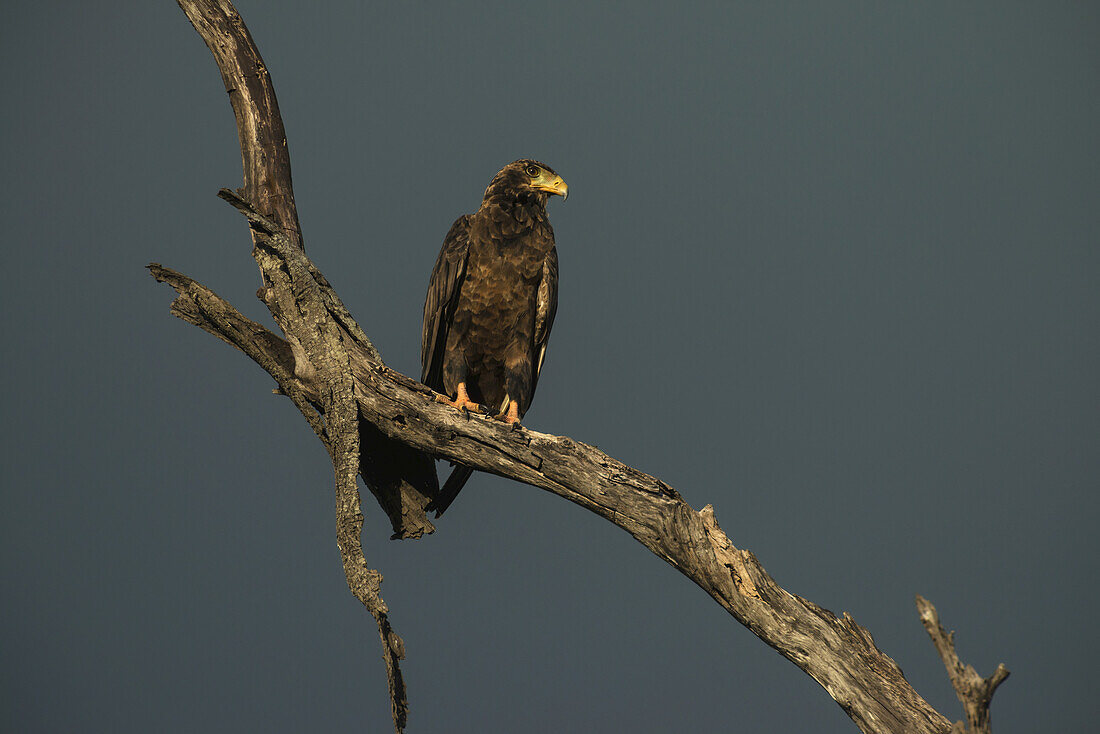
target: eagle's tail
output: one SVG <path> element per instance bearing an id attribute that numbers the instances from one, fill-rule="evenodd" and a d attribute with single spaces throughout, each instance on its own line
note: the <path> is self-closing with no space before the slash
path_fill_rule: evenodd
<path id="1" fill-rule="evenodd" d="M 457 496 L 474 471 L 471 467 L 460 464 L 456 464 L 452 470 L 450 475 L 442 487 L 436 500 L 429 505 L 427 509 L 436 511 L 436 519 L 441 516 Z"/>

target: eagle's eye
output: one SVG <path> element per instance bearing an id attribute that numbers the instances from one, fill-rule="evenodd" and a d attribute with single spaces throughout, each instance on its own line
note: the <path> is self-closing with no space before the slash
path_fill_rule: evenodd
<path id="1" fill-rule="evenodd" d="M 539 177 L 540 173 L 539 168 L 533 165 L 528 165 L 525 170 L 526 173 L 533 178 Z"/>

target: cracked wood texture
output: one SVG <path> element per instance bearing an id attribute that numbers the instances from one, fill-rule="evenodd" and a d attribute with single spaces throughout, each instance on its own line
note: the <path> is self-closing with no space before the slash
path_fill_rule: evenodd
<path id="1" fill-rule="evenodd" d="M 244 177 L 240 195 L 278 223 L 293 248 L 304 247 L 293 193 L 289 151 L 274 89 L 258 50 L 239 14 L 228 0 L 179 0 L 179 4 L 214 56 L 233 109 L 237 125 Z M 425 457 L 367 427 L 361 436 L 367 447 L 358 471 L 391 520 L 395 538 L 417 538 L 435 530 L 424 510 L 439 490 L 434 465 Z M 304 373 L 316 368 L 303 352 L 303 341 L 316 341 L 307 325 L 309 318 L 320 324 L 335 320 L 343 343 L 352 343 L 377 357 L 377 352 L 320 274 L 313 270 L 314 279 L 320 282 L 320 303 L 298 298 L 291 279 L 282 264 L 258 249 L 254 254 L 260 266 L 264 287 L 259 294 L 286 336 L 294 355 L 301 357 L 289 363 Z M 312 356 L 322 357 L 324 349 Z"/>
<path id="2" fill-rule="evenodd" d="M 952 725 L 913 690 L 894 661 L 877 649 L 870 634 L 846 614 L 841 617 L 779 587 L 751 552 L 736 548 L 719 526 L 711 505 L 695 512 L 672 487 L 585 444 L 465 414 L 435 401 L 430 389 L 388 368 L 323 276 L 305 256 L 292 190 L 286 141 L 271 81 L 243 22 L 228 0 L 177 0 L 216 58 L 237 119 L 246 183 L 238 194 L 224 189 L 219 195 L 247 216 L 264 285 L 260 294 L 283 333 L 282 337 L 241 315 L 237 309 L 191 278 L 159 265 L 149 266 L 155 278 L 177 290 L 172 313 L 242 350 L 274 378 L 281 392 L 293 401 L 330 453 L 336 479 L 338 541 L 349 586 L 376 619 L 383 644 L 395 731 L 404 730 L 408 706 L 398 661 L 404 657 L 403 641 L 393 632 L 380 591 L 381 575 L 367 566 L 359 542 L 363 522 L 355 476 L 360 472 L 389 516 L 397 537 L 415 537 L 433 530 L 423 511 L 437 489 L 430 456 L 448 459 L 550 491 L 608 519 L 696 583 L 743 625 L 817 681 L 864 732 L 949 733 Z"/>
<path id="3" fill-rule="evenodd" d="M 285 347 L 276 355 L 257 348 L 245 351 L 262 363 L 303 414 L 325 446 L 334 466 L 337 519 L 337 540 L 349 588 L 376 620 L 382 644 L 395 731 L 403 731 L 407 718 L 407 698 L 399 661 L 405 657 L 403 641 L 393 630 L 380 590 L 381 574 L 368 567 L 361 548 L 362 517 L 357 479 L 360 473 L 390 517 L 396 537 L 417 537 L 434 529 L 423 511 L 438 491 L 433 460 L 366 427 L 361 431 L 350 368 L 352 350 L 378 358 L 375 350 L 320 275 L 303 266 L 303 242 L 293 194 L 289 154 L 281 116 L 267 69 L 240 15 L 228 0 L 178 0 L 179 5 L 213 54 L 228 93 L 237 124 L 244 179 L 240 194 L 270 217 L 286 249 L 302 254 L 302 259 L 289 259 L 262 246 L 255 236 L 253 254 L 260 267 L 263 284 L 260 295 L 285 336 Z M 232 342 L 230 323 L 224 319 L 212 331 Z M 293 376 L 310 378 L 313 390 L 307 392 L 294 383 Z M 178 315 L 199 301 L 198 296 L 173 308 Z M 197 318 L 201 309 L 189 313 Z"/>

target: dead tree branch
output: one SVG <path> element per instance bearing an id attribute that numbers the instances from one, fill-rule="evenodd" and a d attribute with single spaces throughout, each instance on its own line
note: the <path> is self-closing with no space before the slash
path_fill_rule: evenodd
<path id="1" fill-rule="evenodd" d="M 264 368 L 303 414 L 330 454 L 336 479 L 338 541 L 349 587 L 376 619 L 386 660 L 395 730 L 404 730 L 408 706 L 398 661 L 404 657 L 403 641 L 392 630 L 380 591 L 381 575 L 367 567 L 359 541 L 363 522 L 355 476 L 360 473 L 389 516 L 396 537 L 417 537 L 434 529 L 423 511 L 438 489 L 431 457 L 444 458 L 550 491 L 610 520 L 693 581 L 757 636 L 816 680 L 864 732 L 947 733 L 952 725 L 913 690 L 894 661 L 877 649 L 870 634 L 846 614 L 840 617 L 779 587 L 750 551 L 736 548 L 719 526 L 710 504 L 696 512 L 667 484 L 611 458 L 592 446 L 466 414 L 434 401 L 430 389 L 388 368 L 328 283 L 305 255 L 293 195 L 285 136 L 270 78 L 245 25 L 228 0 L 177 0 L 216 58 L 236 116 L 246 183 L 238 194 L 223 189 L 219 194 L 247 217 L 264 286 L 259 293 L 283 333 L 282 338 L 247 318 L 213 292 L 188 277 L 159 265 L 149 266 L 155 278 L 177 290 L 171 312 L 238 348 Z"/>
<path id="2" fill-rule="evenodd" d="M 362 516 L 357 481 L 360 472 L 389 515 L 396 537 L 417 537 L 434 529 L 423 511 L 439 489 L 431 459 L 366 428 L 361 434 L 351 368 L 351 353 L 379 356 L 320 274 L 285 254 L 296 251 L 304 257 L 303 242 L 293 194 L 289 154 L 275 93 L 263 61 L 242 19 L 228 0 L 178 0 L 181 7 L 214 56 L 236 117 L 244 174 L 241 196 L 265 213 L 251 216 L 255 258 L 260 267 L 263 284 L 260 295 L 286 338 L 281 346 L 268 331 L 245 321 L 235 309 L 213 309 L 217 297 L 194 282 L 162 268 L 153 275 L 171 277 L 180 294 L 173 311 L 238 346 L 269 371 L 306 418 L 330 454 L 335 476 L 337 516 L 337 539 L 349 588 L 376 620 L 383 646 L 395 730 L 403 730 L 407 716 L 407 697 L 398 661 L 404 657 L 403 642 L 389 623 L 388 610 L 380 594 L 381 575 L 368 567 L 361 548 Z M 369 461 L 360 461 L 364 442 L 368 450 Z M 308 388 L 293 379 L 308 377 Z"/>
<path id="3" fill-rule="evenodd" d="M 954 648 L 954 632 L 947 632 L 941 624 L 935 606 L 918 594 L 916 602 L 921 620 L 944 664 L 956 694 L 963 706 L 967 719 L 966 727 L 961 721 L 954 724 L 953 731 L 959 734 L 991 734 L 990 704 L 996 689 L 1010 674 L 1004 665 L 1000 663 L 990 678 L 982 678 L 970 664 L 962 664 Z"/>

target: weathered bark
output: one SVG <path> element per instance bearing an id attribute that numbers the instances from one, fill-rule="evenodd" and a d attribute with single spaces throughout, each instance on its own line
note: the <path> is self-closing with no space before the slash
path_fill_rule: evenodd
<path id="1" fill-rule="evenodd" d="M 290 247 L 302 249 L 302 238 L 293 193 L 290 161 L 286 138 L 273 87 L 261 56 L 239 15 L 228 0 L 178 0 L 182 8 L 215 57 L 236 118 L 245 180 L 239 195 L 269 215 L 287 237 Z M 363 436 L 370 448 L 360 469 L 365 482 L 390 517 L 395 537 L 416 538 L 435 530 L 424 509 L 439 490 L 433 464 L 422 455 L 367 428 Z M 308 318 L 319 319 L 318 324 L 331 322 L 342 333 L 339 344 L 351 343 L 377 357 L 377 351 L 344 307 L 323 276 L 309 265 L 312 280 L 316 283 L 316 302 L 303 300 L 293 291 L 294 280 L 277 261 L 258 249 L 253 253 L 260 265 L 264 287 L 258 293 L 285 334 L 294 353 L 302 357 L 289 366 L 309 372 L 316 367 L 305 352 L 304 341 L 323 348 L 314 338 L 313 330 L 305 328 Z M 320 358 L 326 347 L 311 356 Z"/>
<path id="2" fill-rule="evenodd" d="M 941 626 L 936 607 L 930 602 L 917 594 L 916 602 L 921 620 L 944 664 L 956 694 L 963 706 L 967 719 L 966 725 L 960 721 L 955 723 L 952 729 L 953 734 L 991 734 L 990 702 L 997 688 L 1009 675 L 1009 671 L 1000 663 L 990 678 L 982 678 L 971 665 L 962 663 L 955 650 L 953 632 L 948 632 Z"/>
<path id="3" fill-rule="evenodd" d="M 423 511 L 435 490 L 429 455 L 447 459 L 550 491 L 608 519 L 698 584 L 743 625 L 819 682 L 864 732 L 948 733 L 952 725 L 912 689 L 893 660 L 877 649 L 869 633 L 846 615 L 838 616 L 780 588 L 749 551 L 736 548 L 719 526 L 710 505 L 696 512 L 668 485 L 579 442 L 466 414 L 434 401 L 432 390 L 386 367 L 378 353 L 303 250 L 291 186 L 289 156 L 273 90 L 263 63 L 239 16 L 227 0 L 177 0 L 215 55 L 238 120 L 246 184 L 239 195 L 224 189 L 219 194 L 248 217 L 264 285 L 260 294 L 286 338 L 246 318 L 221 298 L 188 277 L 158 265 L 149 266 L 156 278 L 178 291 L 171 312 L 242 350 L 266 370 L 304 415 L 331 455 L 337 484 L 338 539 L 350 588 L 377 620 L 386 658 L 395 730 L 403 730 L 408 706 L 397 661 L 404 656 L 403 644 L 389 625 L 388 611 L 379 594 L 381 575 L 367 567 L 360 545 L 362 522 L 355 474 L 360 471 L 391 519 L 396 537 L 410 537 L 433 530 Z"/>
<path id="4" fill-rule="evenodd" d="M 250 354 L 268 370 L 306 418 L 330 454 L 336 479 L 337 539 L 349 588 L 375 618 L 383 645 L 395 730 L 402 731 L 407 717 L 407 697 L 398 661 L 404 657 L 403 642 L 389 623 L 388 610 L 380 594 L 381 575 L 368 567 L 361 548 L 362 518 L 357 480 L 360 471 L 390 517 L 396 537 L 417 537 L 434 529 L 423 511 L 439 489 L 431 459 L 366 427 L 361 435 L 350 367 L 352 350 L 377 358 L 377 353 L 325 281 L 305 260 L 301 234 L 293 193 L 289 155 L 281 115 L 266 67 L 240 16 L 228 0 L 179 0 L 179 4 L 215 57 L 236 118 L 244 173 L 241 195 L 268 214 L 279 233 L 279 242 L 287 249 L 302 254 L 302 259 L 287 259 L 256 243 L 252 252 L 260 267 L 263 284 L 260 294 L 283 333 L 292 358 L 287 362 L 285 347 L 272 353 L 273 335 L 252 331 L 269 349 L 254 348 Z M 177 314 L 201 301 L 194 288 L 190 303 L 177 303 Z M 225 319 L 215 332 L 224 339 L 233 333 Z M 308 377 L 311 384 L 308 394 L 291 377 Z M 361 461 L 361 447 L 368 443 L 367 461 Z"/>

